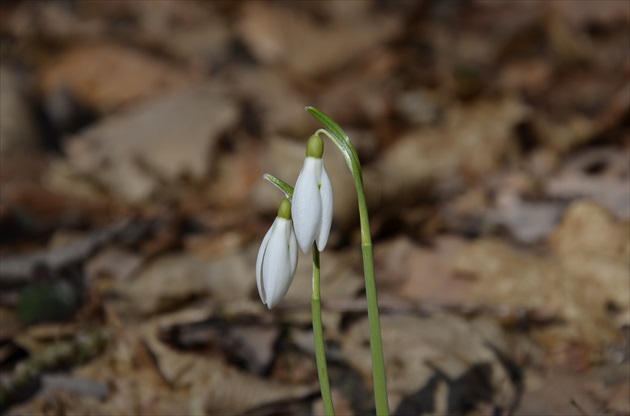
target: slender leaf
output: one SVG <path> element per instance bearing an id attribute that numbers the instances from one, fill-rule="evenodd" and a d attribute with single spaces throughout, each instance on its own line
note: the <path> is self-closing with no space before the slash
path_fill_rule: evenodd
<path id="1" fill-rule="evenodd" d="M 271 183 L 275 186 L 290 200 L 292 200 L 294 189 L 293 187 L 280 179 L 270 174 L 267 173 L 263 174 L 263 178 Z"/>
<path id="2" fill-rule="evenodd" d="M 308 106 L 304 108 L 315 118 L 328 130 L 334 135 L 338 137 L 341 140 L 348 141 L 348 136 L 338 124 L 327 115 L 319 110 L 313 107 Z"/>

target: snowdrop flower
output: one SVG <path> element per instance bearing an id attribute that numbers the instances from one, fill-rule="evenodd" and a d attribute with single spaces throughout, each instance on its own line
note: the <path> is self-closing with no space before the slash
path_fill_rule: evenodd
<path id="1" fill-rule="evenodd" d="M 313 135 L 308 141 L 305 161 L 296 183 L 293 196 L 292 214 L 294 221 L 295 232 L 299 246 L 304 253 L 308 252 L 315 240 L 319 251 L 323 251 L 327 243 L 331 227 L 333 210 L 333 193 L 331 183 L 322 161 L 323 149 L 323 141 L 319 135 Z"/>
<path id="2" fill-rule="evenodd" d="M 285 198 L 280 205 L 277 216 L 263 240 L 258 254 L 256 266 L 256 281 L 261 301 L 271 310 L 287 293 L 295 274 L 297 265 L 297 244 L 291 216 L 291 202 Z"/>

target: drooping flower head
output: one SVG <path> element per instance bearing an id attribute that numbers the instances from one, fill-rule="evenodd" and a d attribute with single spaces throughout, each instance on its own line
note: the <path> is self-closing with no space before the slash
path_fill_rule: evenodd
<path id="1" fill-rule="evenodd" d="M 324 145 L 320 135 L 313 135 L 308 141 L 305 161 L 296 183 L 293 196 L 292 214 L 298 245 L 305 254 L 309 251 L 314 241 L 319 251 L 323 251 L 327 243 L 332 222 L 333 208 L 333 194 L 332 185 L 323 164 L 322 158 Z"/>
<path id="2" fill-rule="evenodd" d="M 265 236 L 259 249 L 256 266 L 256 281 L 261 301 L 270 309 L 277 305 L 287 292 L 295 275 L 297 264 L 297 243 L 291 216 L 291 203 L 288 199 L 284 199 L 279 206 L 278 214 L 271 227 Z"/>

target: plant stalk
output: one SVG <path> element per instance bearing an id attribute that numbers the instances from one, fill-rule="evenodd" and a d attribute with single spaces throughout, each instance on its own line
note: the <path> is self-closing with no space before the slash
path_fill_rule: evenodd
<path id="1" fill-rule="evenodd" d="M 374 391 L 376 412 L 378 416 L 389 416 L 386 378 L 381 333 L 377 293 L 374 270 L 373 254 L 367 205 L 363 184 L 362 172 L 360 162 L 354 146 L 340 126 L 324 113 L 312 107 L 306 107 L 308 112 L 324 125 L 325 129 L 319 129 L 316 133 L 323 133 L 337 146 L 342 153 L 351 172 L 355 183 L 359 209 L 363 262 L 370 334 L 370 342 L 372 358 Z"/>
<path id="2" fill-rule="evenodd" d="M 334 416 L 334 410 L 329 382 L 325 352 L 325 345 L 323 331 L 321 309 L 320 284 L 320 258 L 318 248 L 314 242 L 312 247 L 313 257 L 312 300 L 311 298 L 312 312 L 312 317 L 316 362 L 321 392 L 325 413 L 329 416 Z"/>
<path id="3" fill-rule="evenodd" d="M 370 329 L 370 341 L 372 357 L 374 391 L 376 412 L 378 416 L 385 416 L 389 415 L 386 378 L 381 335 L 381 331 L 376 284 L 375 278 L 373 256 L 373 249 L 371 239 L 367 205 L 362 183 L 361 173 L 359 169 L 358 173 L 359 177 L 354 175 L 357 192 L 360 217 L 360 222 L 364 273 L 369 325 Z"/>

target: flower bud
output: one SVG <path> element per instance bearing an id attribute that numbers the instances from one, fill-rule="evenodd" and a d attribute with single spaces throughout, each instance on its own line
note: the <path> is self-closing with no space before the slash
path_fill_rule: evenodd
<path id="1" fill-rule="evenodd" d="M 270 309 L 277 305 L 287 292 L 295 275 L 297 264 L 297 243 L 291 216 L 291 202 L 285 198 L 280 205 L 276 219 L 262 241 L 258 254 L 256 266 L 256 280 L 259 294 L 263 303 Z"/>

